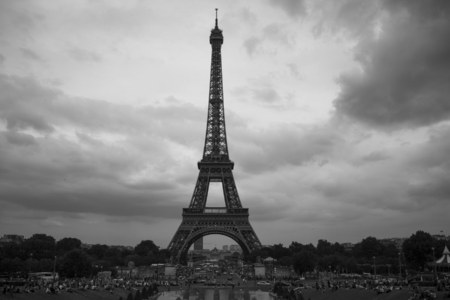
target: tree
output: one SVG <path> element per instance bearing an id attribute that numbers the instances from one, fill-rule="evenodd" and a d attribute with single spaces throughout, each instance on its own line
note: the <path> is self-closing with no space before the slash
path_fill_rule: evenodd
<path id="1" fill-rule="evenodd" d="M 119 265 L 124 264 L 124 259 L 123 259 L 121 250 L 117 248 L 111 247 L 109 247 L 104 254 L 104 259 L 109 262 L 106 264 L 115 265 Z"/>
<path id="2" fill-rule="evenodd" d="M 409 238 L 404 241 L 403 246 L 403 251 L 406 259 L 409 264 L 414 268 L 423 269 L 427 261 L 431 260 L 433 243 L 433 239 L 431 235 L 423 231 L 418 231 Z"/>
<path id="3" fill-rule="evenodd" d="M 313 253 L 307 250 L 303 250 L 295 254 L 293 258 L 294 262 L 293 266 L 295 271 L 299 274 L 310 271 L 313 271 L 316 265 L 317 259 L 316 255 Z"/>
<path id="4" fill-rule="evenodd" d="M 74 249 L 65 254 L 60 260 L 58 269 L 62 276 L 69 277 L 69 278 L 76 277 L 90 276 L 92 272 L 92 265 L 90 259 L 87 254 L 83 251 L 79 249 Z"/>
<path id="5" fill-rule="evenodd" d="M 333 245 L 329 242 L 325 240 L 319 239 L 318 242 L 316 249 L 317 249 L 317 254 L 320 256 L 322 256 L 334 254 L 334 252 Z"/>
<path id="6" fill-rule="evenodd" d="M 107 245 L 95 244 L 96 245 L 92 245 L 87 251 L 88 254 L 96 258 L 97 259 L 103 259 L 105 256 L 109 248 Z"/>
<path id="7" fill-rule="evenodd" d="M 27 257 L 27 253 L 26 255 L 25 251 L 22 246 L 13 242 L 9 242 L 4 244 L 3 245 L 0 249 L 0 257 L 3 258 L 11 258 L 9 259 L 17 258 L 26 259 Z"/>
<path id="8" fill-rule="evenodd" d="M 80 240 L 76 238 L 73 238 L 67 237 L 60 240 L 56 243 L 56 249 L 57 251 L 60 255 L 66 252 L 68 252 L 74 249 L 80 249 L 82 244 Z"/>
<path id="9" fill-rule="evenodd" d="M 344 262 L 345 262 L 344 258 L 340 255 L 333 254 L 331 255 L 326 255 L 322 257 L 319 258 L 318 263 L 319 267 L 323 270 L 337 270 L 344 266 Z"/>
<path id="10" fill-rule="evenodd" d="M 155 245 L 153 241 L 149 240 L 142 240 L 134 249 L 136 254 L 140 256 L 155 256 L 157 255 L 159 251 L 159 247 Z"/>
<path id="11" fill-rule="evenodd" d="M 20 272 L 20 271 L 24 272 L 28 272 L 29 270 L 30 269 L 27 270 L 26 266 L 24 261 L 17 257 L 15 258 L 5 258 L 1 259 L 0 264 L 0 271 L 9 273 L 16 272 Z"/>
<path id="12" fill-rule="evenodd" d="M 287 248 L 283 247 L 283 245 L 281 244 L 276 244 L 271 247 L 272 251 L 272 257 L 278 260 L 279 259 L 282 257 L 291 255 L 291 251 Z"/>
<path id="13" fill-rule="evenodd" d="M 264 247 L 257 249 L 254 250 L 249 254 L 245 257 L 245 261 L 256 262 L 257 258 L 263 259 L 268 257 L 272 255 L 272 251 L 270 247 Z"/>
<path id="14" fill-rule="evenodd" d="M 292 254 L 298 253 L 302 251 L 302 250 L 306 250 L 312 252 L 312 253 L 316 253 L 316 248 L 311 244 L 304 245 L 298 242 L 292 241 L 289 247 L 289 249 Z"/>
<path id="15" fill-rule="evenodd" d="M 290 266 L 294 264 L 294 260 L 293 256 L 284 256 L 280 258 L 279 257 L 278 262 L 279 264 L 285 266 Z"/>
<path id="16" fill-rule="evenodd" d="M 27 256 L 31 256 L 35 259 L 40 259 L 44 258 L 53 259 L 55 255 L 55 239 L 51 236 L 44 234 L 35 234 L 24 241 L 22 246 Z"/>
<path id="17" fill-rule="evenodd" d="M 355 257 L 362 257 L 368 259 L 370 259 L 375 256 L 375 257 L 382 256 L 384 251 L 384 246 L 380 241 L 373 237 L 369 236 L 361 241 L 360 243 L 356 244 L 353 250 L 353 253 Z"/>

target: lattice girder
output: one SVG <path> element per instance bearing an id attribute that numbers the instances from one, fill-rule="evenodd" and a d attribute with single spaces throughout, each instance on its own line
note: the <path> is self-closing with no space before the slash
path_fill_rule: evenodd
<path id="1" fill-rule="evenodd" d="M 245 254 L 262 247 L 259 240 L 250 224 L 248 210 L 242 206 L 232 172 L 234 164 L 229 158 L 225 121 L 222 74 L 221 47 L 223 40 L 222 32 L 218 27 L 216 17 L 216 27 L 211 31 L 210 40 L 212 48 L 211 67 L 207 122 L 203 155 L 202 159 L 198 164 L 199 173 L 192 197 L 188 208 L 184 208 L 182 222 L 170 243 L 168 248 L 173 258 L 179 262 L 183 259 L 191 245 L 200 237 L 211 234 L 218 234 L 227 236 L 239 243 Z M 225 207 L 211 208 L 206 206 L 210 182 L 222 182 Z"/>
<path id="2" fill-rule="evenodd" d="M 248 220 L 248 209 L 243 209 L 229 210 L 224 213 L 206 213 L 202 210 L 185 209 L 183 215 L 183 221 L 169 246 L 171 252 L 176 261 L 180 261 L 184 259 L 190 246 L 200 237 L 212 234 L 217 234 L 226 236 L 237 242 L 245 254 L 262 247 Z"/>

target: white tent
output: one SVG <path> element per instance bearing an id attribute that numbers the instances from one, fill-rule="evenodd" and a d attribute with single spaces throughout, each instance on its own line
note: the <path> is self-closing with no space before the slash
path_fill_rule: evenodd
<path id="1" fill-rule="evenodd" d="M 434 268 L 436 269 L 434 270 L 441 270 L 441 271 L 450 269 L 450 253 L 449 249 L 445 246 L 441 257 L 435 261 L 431 263 L 427 264 L 430 266 Z"/>
<path id="2" fill-rule="evenodd" d="M 436 266 L 437 265 L 442 265 L 449 266 L 450 264 L 450 252 L 446 245 L 445 247 L 442 255 L 442 257 L 435 261 Z"/>

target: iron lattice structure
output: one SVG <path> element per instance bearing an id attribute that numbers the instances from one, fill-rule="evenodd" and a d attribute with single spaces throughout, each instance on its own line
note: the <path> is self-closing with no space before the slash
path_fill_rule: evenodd
<path id="1" fill-rule="evenodd" d="M 177 262 L 183 262 L 191 245 L 201 237 L 212 234 L 217 234 L 226 236 L 237 242 L 246 254 L 262 246 L 249 221 L 249 213 L 248 208 L 243 208 L 241 203 L 232 172 L 234 164 L 229 157 L 226 132 L 224 105 L 222 71 L 221 47 L 223 43 L 223 35 L 218 26 L 217 11 L 216 12 L 215 28 L 211 30 L 210 41 L 212 52 L 209 95 L 207 123 L 203 156 L 202 160 L 198 162 L 199 174 L 189 207 L 183 209 L 182 222 L 171 241 L 168 247 L 173 259 Z M 225 201 L 225 207 L 206 207 L 210 182 L 221 182 Z"/>

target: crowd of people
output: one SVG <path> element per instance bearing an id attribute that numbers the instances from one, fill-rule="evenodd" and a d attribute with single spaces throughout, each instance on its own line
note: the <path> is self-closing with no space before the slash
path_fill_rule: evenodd
<path id="1" fill-rule="evenodd" d="M 322 293 L 335 292 L 342 289 L 350 290 L 351 289 L 361 289 L 373 292 L 377 294 L 391 293 L 396 290 L 407 290 L 411 295 L 410 300 L 423 299 L 436 299 L 437 293 L 446 293 L 447 297 L 450 298 L 450 277 L 445 277 L 439 278 L 429 286 L 425 281 L 416 281 L 400 280 L 392 278 L 380 278 L 374 279 L 368 279 L 362 278 L 354 279 L 336 278 L 311 281 L 307 284 L 301 281 L 281 281 L 274 284 L 273 291 L 283 299 L 301 299 L 302 292 L 306 289 L 313 289 Z"/>
<path id="2" fill-rule="evenodd" d="M 10 295 L 20 293 L 24 293 L 29 294 L 46 292 L 44 293 L 51 294 L 70 293 L 82 291 L 104 291 L 112 294 L 118 291 L 133 291 L 144 288 L 150 291 L 151 294 L 156 294 L 158 291 L 158 285 L 160 284 L 153 280 L 142 280 L 106 279 L 102 279 L 98 278 L 94 279 L 80 278 L 75 279 L 68 279 L 51 281 L 43 280 L 32 280 L 21 282 L 4 282 L 1 293 Z"/>

